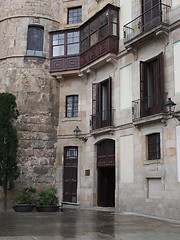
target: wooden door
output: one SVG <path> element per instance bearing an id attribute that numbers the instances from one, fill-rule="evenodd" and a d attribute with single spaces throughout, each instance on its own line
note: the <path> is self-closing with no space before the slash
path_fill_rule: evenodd
<path id="1" fill-rule="evenodd" d="M 97 162 L 98 182 L 98 206 L 109 207 L 113 207 L 115 204 L 115 141 L 113 140 L 108 139 L 103 141 L 97 145 Z"/>
<path id="2" fill-rule="evenodd" d="M 143 0 L 142 10 L 143 16 L 143 22 L 144 30 L 146 30 L 160 23 L 161 21 L 161 0 Z"/>
<path id="3" fill-rule="evenodd" d="M 98 170 L 98 206 L 107 207 L 114 207 L 115 205 L 115 167 L 99 167 Z"/>
<path id="4" fill-rule="evenodd" d="M 78 157 L 78 148 L 76 147 L 66 147 L 64 153 L 64 169 L 63 188 L 63 201 L 70 202 L 77 202 L 77 175 Z"/>

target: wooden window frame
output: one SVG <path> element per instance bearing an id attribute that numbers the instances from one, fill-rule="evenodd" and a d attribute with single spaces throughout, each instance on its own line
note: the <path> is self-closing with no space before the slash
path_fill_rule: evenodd
<path id="1" fill-rule="evenodd" d="M 82 6 L 76 6 L 78 7 L 68 8 L 67 20 L 67 24 L 75 24 L 80 23 L 82 22 Z M 75 13 L 74 11 L 77 11 L 77 16 L 74 16 Z M 71 18 L 70 16 L 72 10 L 72 15 L 73 15 Z M 81 20 L 80 21 L 78 20 L 80 16 Z M 81 11 L 79 11 L 80 9 Z M 71 19 L 73 20 L 70 20 Z"/>
<path id="2" fill-rule="evenodd" d="M 58 57 L 58 58 L 60 57 L 75 56 L 80 54 L 80 31 L 77 29 L 78 30 L 64 31 L 57 32 L 57 34 L 56 33 L 52 35 L 52 40 L 51 40 L 52 42 L 51 47 L 52 45 L 51 52 L 51 56 L 54 58 Z M 79 33 L 79 41 L 71 43 L 68 43 L 68 35 L 69 33 L 73 33 L 74 34 L 75 32 Z M 64 34 L 64 43 L 62 44 L 58 43 L 60 44 L 53 45 L 53 37 L 57 35 L 60 35 L 60 34 Z M 64 46 L 64 53 L 63 55 L 53 56 L 53 47 L 57 47 L 58 46 Z M 79 43 L 79 49 L 78 53 L 76 53 L 68 54 L 68 46 L 71 45 L 75 44 L 76 42 L 76 44 Z"/>
<path id="3" fill-rule="evenodd" d="M 71 118 L 78 117 L 78 110 L 79 96 L 77 95 L 70 95 L 66 96 L 66 118 Z M 72 107 L 71 111 L 68 110 L 68 98 L 72 98 Z M 77 111 L 75 111 L 75 104 L 77 103 L 77 107 Z M 75 98 L 77 98 L 77 102 L 75 101 Z"/>
<path id="4" fill-rule="evenodd" d="M 147 136 L 147 146 L 148 160 L 156 160 L 161 158 L 161 153 L 160 138 L 160 133 L 153 133 L 148 135 Z M 155 140 L 153 139 L 154 137 L 155 139 Z"/>
<path id="5" fill-rule="evenodd" d="M 113 8 L 109 7 L 104 9 L 97 14 L 89 21 L 85 24 L 81 26 L 81 31 L 82 33 L 83 29 L 87 27 L 88 31 L 86 38 L 81 39 L 80 43 L 81 41 L 80 52 L 81 54 L 85 52 L 103 40 L 110 36 L 120 37 L 119 36 L 119 16 L 118 11 Z M 98 39 L 96 43 L 92 45 L 91 44 L 91 37 L 95 31 L 92 34 L 90 31 L 90 27 L 91 25 L 96 19 L 98 23 L 97 30 L 96 29 L 97 33 Z M 106 24 L 108 28 L 107 35 L 102 38 L 100 38 L 100 31 Z M 108 13 L 108 21 L 102 25 L 101 26 L 100 20 L 101 16 L 106 13 L 107 11 Z M 112 21 L 111 16 L 111 11 L 115 11 L 117 15 L 116 17 L 117 19 L 117 23 Z M 86 40 L 84 39 L 88 39 L 88 47 L 87 49 L 83 51 L 82 46 L 82 42 Z M 116 30 L 117 34 L 115 35 L 112 34 L 112 25 L 115 24 L 116 24 Z"/>

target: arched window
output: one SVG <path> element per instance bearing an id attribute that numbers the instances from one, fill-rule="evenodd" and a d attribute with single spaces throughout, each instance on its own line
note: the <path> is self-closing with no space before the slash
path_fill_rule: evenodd
<path id="1" fill-rule="evenodd" d="M 27 49 L 27 55 L 43 56 L 43 39 L 44 31 L 43 27 L 37 26 L 29 26 L 28 28 L 28 32 Z"/>

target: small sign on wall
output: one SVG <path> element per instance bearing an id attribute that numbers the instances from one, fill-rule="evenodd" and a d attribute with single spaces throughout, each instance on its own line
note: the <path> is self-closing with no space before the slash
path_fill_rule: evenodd
<path id="1" fill-rule="evenodd" d="M 88 170 L 85 170 L 85 176 L 90 176 L 90 169 L 86 169 Z"/>

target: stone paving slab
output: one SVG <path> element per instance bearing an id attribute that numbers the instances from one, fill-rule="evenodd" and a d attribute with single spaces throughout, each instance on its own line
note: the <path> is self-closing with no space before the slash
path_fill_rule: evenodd
<path id="1" fill-rule="evenodd" d="M 0 240 L 97 240 L 95 239 L 102 240 L 180 240 L 180 224 L 141 216 L 137 216 L 132 214 L 126 215 L 123 214 L 105 211 L 81 210 L 76 212 L 42 213 L 33 212 L 31 213 L 14 213 L 0 214 Z"/>

